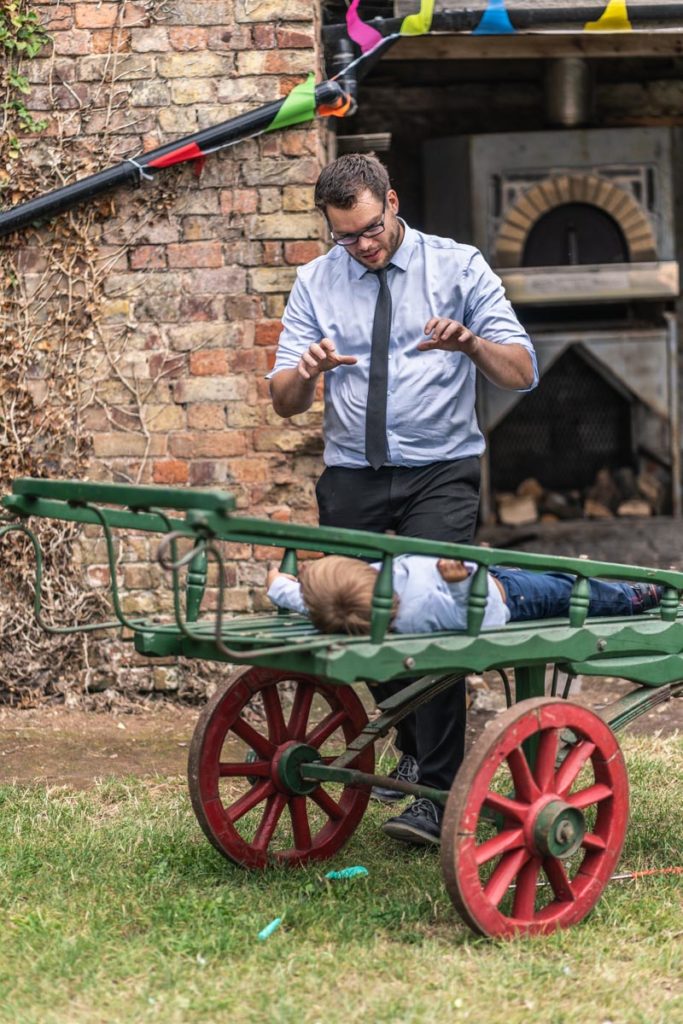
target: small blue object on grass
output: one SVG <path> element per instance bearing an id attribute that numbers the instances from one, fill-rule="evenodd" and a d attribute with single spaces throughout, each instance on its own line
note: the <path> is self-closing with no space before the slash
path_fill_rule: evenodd
<path id="1" fill-rule="evenodd" d="M 258 933 L 258 940 L 264 941 L 278 928 L 282 921 L 283 917 L 278 917 L 274 919 Z"/>
<path id="2" fill-rule="evenodd" d="M 333 880 L 336 879 L 345 879 L 364 875 L 368 875 L 368 870 L 362 866 L 353 866 L 336 871 L 331 871 L 325 874 L 325 878 Z"/>
<path id="3" fill-rule="evenodd" d="M 352 866 L 335 871 L 331 871 L 325 874 L 324 879 L 329 880 L 349 879 L 351 878 L 368 875 L 368 870 L 362 866 Z M 281 916 L 274 919 L 259 932 L 257 937 L 260 941 L 264 941 L 270 937 L 276 930 L 282 922 L 286 913 L 286 910 Z"/>

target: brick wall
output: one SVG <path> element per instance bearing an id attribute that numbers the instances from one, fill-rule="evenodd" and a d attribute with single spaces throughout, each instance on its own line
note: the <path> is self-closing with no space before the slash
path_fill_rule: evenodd
<path id="1" fill-rule="evenodd" d="M 100 333 L 86 361 L 96 397 L 84 412 L 83 425 L 93 439 L 89 478 L 222 488 L 233 491 L 244 514 L 312 522 L 315 508 L 313 486 L 320 467 L 320 402 L 306 415 L 285 422 L 273 414 L 264 374 L 272 366 L 282 310 L 297 267 L 325 251 L 322 223 L 312 204 L 313 185 L 327 157 L 328 128 L 318 120 L 311 125 L 263 135 L 209 157 L 199 178 L 190 167 L 170 170 L 137 189 L 121 189 L 106 198 L 112 209 L 95 227 L 98 257 L 107 264 L 99 311 Z M 33 90 L 28 104 L 36 117 L 47 117 L 46 152 L 67 140 L 93 155 L 92 171 L 104 146 L 116 162 L 282 97 L 320 63 L 318 5 L 311 0 L 176 0 L 168 4 L 81 0 L 36 8 L 54 40 L 54 51 L 26 63 Z M 122 553 L 121 574 L 127 611 L 149 612 L 158 607 L 161 576 L 147 539 L 135 538 Z M 262 605 L 268 550 L 240 546 L 229 565 L 229 609 L 248 610 Z M 94 587 L 105 584 L 104 547 L 94 530 L 81 551 L 87 577 Z"/>
<path id="2" fill-rule="evenodd" d="M 111 268 L 103 283 L 102 332 L 117 347 L 116 371 L 98 349 L 89 361 L 100 399 L 86 412 L 85 427 L 92 433 L 93 451 L 89 477 L 169 484 L 227 487 L 237 495 L 241 509 L 250 514 L 312 520 L 312 483 L 319 463 L 319 408 L 285 423 L 271 411 L 265 374 L 271 366 L 284 304 L 298 266 L 325 251 L 322 222 L 312 208 L 312 186 L 326 159 L 327 128 L 319 121 L 310 126 L 266 134 L 209 157 L 199 179 L 190 168 L 170 172 L 137 189 L 115 194 L 113 214 L 99 225 L 101 252 L 111 255 Z M 84 1 L 40 8 L 54 41 L 54 55 L 31 61 L 32 110 L 49 118 L 55 104 L 70 112 L 68 131 L 89 138 L 95 154 L 104 129 L 122 158 L 253 109 L 259 104 L 281 97 L 317 65 L 319 58 L 316 4 L 309 0 L 178 0 L 161 8 L 158 21 L 149 19 L 155 5 Z M 252 589 L 261 585 L 265 573 L 245 564 L 234 570 L 237 592 L 229 598 L 233 607 L 252 607 Z M 105 96 L 81 118 L 101 80 L 105 61 L 117 61 L 115 118 L 108 110 Z M 126 571 L 131 590 L 150 589 L 151 575 L 141 567 Z M 95 583 L 101 574 L 96 565 L 89 572 Z M 251 564 L 252 551 L 243 551 L 244 561 Z"/>

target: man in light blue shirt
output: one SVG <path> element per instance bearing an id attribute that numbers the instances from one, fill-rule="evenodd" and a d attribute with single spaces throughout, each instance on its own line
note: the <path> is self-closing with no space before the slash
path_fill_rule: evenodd
<path id="1" fill-rule="evenodd" d="M 413 230 L 398 217 L 399 201 L 382 164 L 373 157 L 348 153 L 323 169 L 316 186 L 316 206 L 324 213 L 336 245 L 326 254 L 300 269 L 285 310 L 275 365 L 270 375 L 274 410 L 285 418 L 306 411 L 313 402 L 318 378 L 324 374 L 324 471 L 315 490 L 322 524 L 471 544 L 476 524 L 479 493 L 479 458 L 486 446 L 474 413 L 476 370 L 504 389 L 531 390 L 538 380 L 534 348 L 505 297 L 501 283 L 475 248 Z M 448 789 L 464 750 L 464 687 L 458 684 L 400 723 L 397 742 L 404 756 L 397 771 L 419 776 L 424 784 Z"/>

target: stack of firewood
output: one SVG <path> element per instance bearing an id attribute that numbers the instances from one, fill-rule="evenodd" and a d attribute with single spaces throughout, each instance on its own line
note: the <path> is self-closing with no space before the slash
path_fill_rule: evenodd
<path id="1" fill-rule="evenodd" d="M 604 467 L 598 471 L 592 484 L 584 490 L 553 491 L 546 489 L 536 478 L 529 478 L 520 483 L 515 492 L 499 492 L 495 496 L 498 521 L 507 525 L 523 525 L 533 523 L 585 518 L 594 519 L 606 519 L 614 517 L 641 517 L 666 514 L 671 480 L 666 470 L 650 460 L 643 459 L 637 472 L 627 466 L 613 471 Z"/>

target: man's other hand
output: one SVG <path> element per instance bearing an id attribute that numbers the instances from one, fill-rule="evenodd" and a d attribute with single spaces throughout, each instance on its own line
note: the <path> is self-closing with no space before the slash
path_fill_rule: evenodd
<path id="1" fill-rule="evenodd" d="M 352 365 L 357 363 L 357 358 L 352 356 L 344 356 L 337 353 L 334 342 L 328 338 L 322 338 L 319 343 L 311 345 L 302 356 L 297 367 L 298 374 L 305 380 L 315 379 L 321 373 L 336 369 L 339 365 Z"/>
<path id="2" fill-rule="evenodd" d="M 432 317 L 425 325 L 424 334 L 429 340 L 418 343 L 417 348 L 423 351 L 435 349 L 440 349 L 448 351 L 461 351 L 469 356 L 473 355 L 479 343 L 479 339 L 473 332 L 457 321 L 445 318 Z"/>

